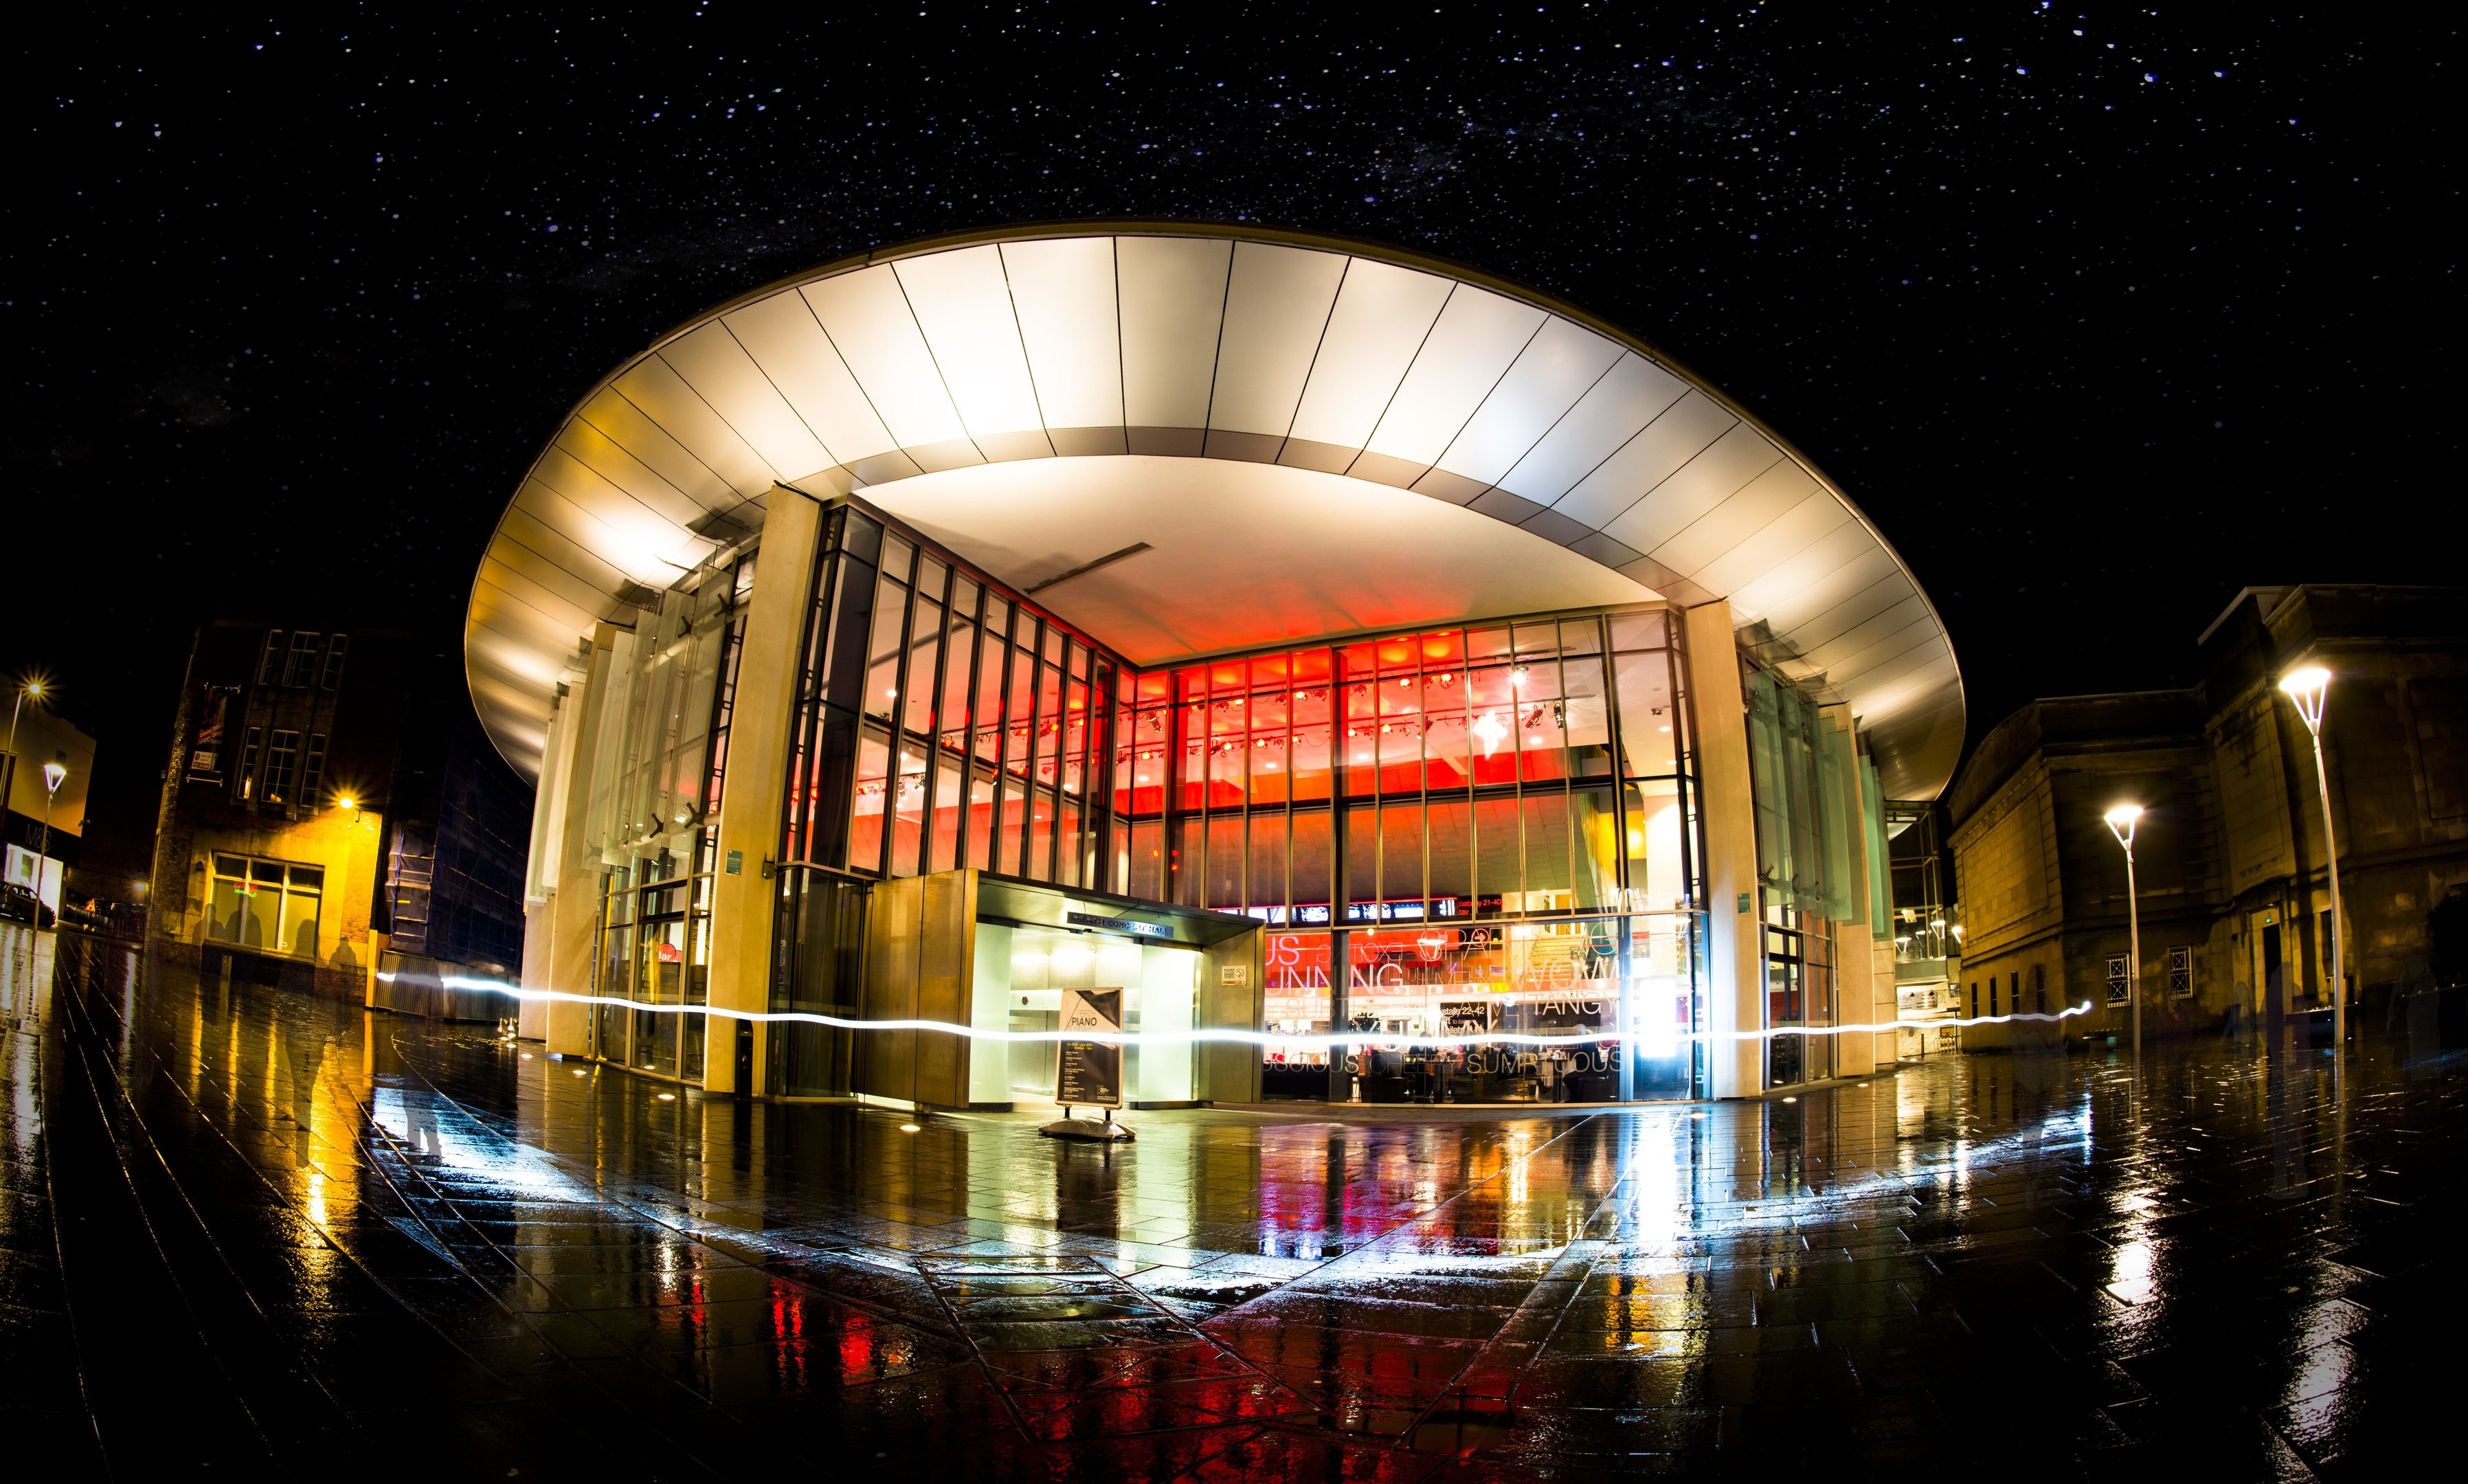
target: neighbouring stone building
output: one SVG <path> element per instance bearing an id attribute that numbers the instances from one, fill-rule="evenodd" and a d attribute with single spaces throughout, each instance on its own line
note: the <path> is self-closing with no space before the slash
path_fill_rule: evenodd
<path id="1" fill-rule="evenodd" d="M 532 792 L 498 758 L 450 687 L 451 658 L 413 634 L 366 628 L 301 628 L 233 618 L 201 626 L 192 648 L 163 793 L 152 875 L 152 939 L 166 959 L 222 975 L 428 1010 L 439 971 L 511 976 L 519 963 L 522 870 Z"/>
<path id="2" fill-rule="evenodd" d="M 2090 1003 L 2089 1034 L 2125 1031 L 2128 934 L 2125 856 L 2102 817 L 2119 802 L 2145 808 L 2135 841 L 2145 1035 L 2193 1031 L 2329 1002 L 2330 906 L 2321 809 L 2308 730 L 2276 681 L 2295 667 L 2319 664 L 2333 673 L 2322 731 L 2346 926 L 2346 976 L 2352 1007 L 2428 981 L 2432 908 L 2468 884 L 2468 765 L 2456 742 L 2468 733 L 2468 590 L 2310 584 L 2245 590 L 2200 638 L 2201 680 L 2186 690 L 2046 698 L 2026 705 L 1990 731 L 1946 795 L 1966 935 L 1957 992 L 1968 1014 Z M 2005 1027 L 1981 1027 L 1964 1036 L 1973 1050 L 2009 1045 Z"/>

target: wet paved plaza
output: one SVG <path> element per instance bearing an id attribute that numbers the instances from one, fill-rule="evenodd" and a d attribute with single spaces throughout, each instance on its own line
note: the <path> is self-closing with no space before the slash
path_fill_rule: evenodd
<path id="1" fill-rule="evenodd" d="M 1617 1474 L 1982 1468 L 2003 1476 L 2337 1477 L 2449 1453 L 2463 1374 L 2456 1334 L 2468 1057 L 2373 1023 L 2337 1098 L 2325 1056 L 2206 1041 L 2157 1048 L 2139 1084 L 2113 1054 L 1953 1057 L 1786 1102 L 1371 1123 L 1217 1111 L 1134 1114 L 1139 1142 L 1109 1150 L 1040 1140 L 1030 1116 L 933 1118 L 915 1135 L 876 1110 L 740 1104 L 546 1057 L 491 1035 L 148 968 L 128 947 L 1 927 L 0 1404 L 12 1454 L 58 1476 L 171 1474 L 448 1478 L 1588 1479 Z"/>

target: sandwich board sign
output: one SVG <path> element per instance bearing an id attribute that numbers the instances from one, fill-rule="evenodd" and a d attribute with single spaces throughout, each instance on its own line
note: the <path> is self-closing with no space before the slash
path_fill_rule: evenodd
<path id="1" fill-rule="evenodd" d="M 1123 1049 L 1119 1042 L 1064 1039 L 1058 1043 L 1058 1063 L 1055 1101 L 1063 1107 L 1121 1107 Z M 1124 991 L 1119 988 L 1063 990 L 1059 1028 L 1068 1037 L 1071 1033 L 1119 1033 L 1122 1029 Z"/>

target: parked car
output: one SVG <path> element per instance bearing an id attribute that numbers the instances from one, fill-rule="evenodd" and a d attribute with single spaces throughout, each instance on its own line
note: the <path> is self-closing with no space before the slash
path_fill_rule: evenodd
<path id="1" fill-rule="evenodd" d="M 31 924 L 45 929 L 54 925 L 54 915 L 50 907 L 40 902 L 32 889 L 17 883 L 0 884 L 0 919 Z"/>

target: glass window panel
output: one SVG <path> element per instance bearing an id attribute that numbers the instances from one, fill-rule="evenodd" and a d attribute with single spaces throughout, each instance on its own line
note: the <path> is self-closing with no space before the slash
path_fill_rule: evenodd
<path id="1" fill-rule="evenodd" d="M 1031 765 L 1032 710 L 1035 700 L 1035 673 L 1033 660 L 1024 652 L 1015 650 L 1012 654 L 1010 691 L 1004 713 L 1004 767 L 1014 777 L 1026 777 Z"/>
<path id="2" fill-rule="evenodd" d="M 1044 663 L 1054 666 L 1059 670 L 1062 664 L 1064 636 L 1062 630 L 1056 628 L 1049 622 L 1043 628 L 1040 653 Z"/>
<path id="3" fill-rule="evenodd" d="M 1030 792 L 1027 827 L 1029 850 L 1027 875 L 1032 879 L 1048 882 L 1054 879 L 1053 858 L 1053 829 L 1057 811 L 1052 789 L 1037 788 Z"/>
<path id="4" fill-rule="evenodd" d="M 1026 842 L 1026 803 L 1019 779 L 1007 777 L 1003 782 L 1002 809 L 999 829 L 1000 845 L 994 867 L 997 873 L 1023 876 L 1027 874 L 1024 865 Z"/>
<path id="5" fill-rule="evenodd" d="M 1559 649 L 1559 634 L 1557 622 L 1545 621 L 1534 623 L 1521 623 L 1514 626 L 1514 652 L 1518 658 L 1531 660 L 1555 655 Z"/>
<path id="6" fill-rule="evenodd" d="M 1657 779 L 1626 787 L 1627 901 L 1632 910 L 1667 911 L 1679 908 L 1689 892 L 1683 840 L 1684 818 L 1677 779 Z"/>
<path id="7" fill-rule="evenodd" d="M 1179 669 L 1174 672 L 1176 699 L 1194 700 L 1205 698 L 1208 679 L 1206 667 L 1193 666 Z"/>
<path id="8" fill-rule="evenodd" d="M 1611 789 L 1608 787 L 1580 787 L 1571 791 L 1574 906 L 1580 909 L 1617 908 L 1621 903 L 1618 886 L 1618 873 L 1624 854 Z"/>
<path id="9" fill-rule="evenodd" d="M 1248 821 L 1249 844 L 1249 875 L 1245 905 L 1256 912 L 1268 912 L 1271 921 L 1283 921 L 1287 899 L 1287 870 L 1288 862 L 1287 819 L 1281 811 L 1252 815 Z M 1226 821 L 1229 829 L 1235 821 Z"/>
<path id="10" fill-rule="evenodd" d="M 904 695 L 902 705 L 903 728 L 919 735 L 929 735 L 935 730 L 936 667 L 944 620 L 942 607 L 922 598 L 915 601 Z"/>
<path id="11" fill-rule="evenodd" d="M 1288 656 L 1292 683 L 1299 687 L 1322 685 L 1335 679 L 1333 652 L 1322 648 L 1291 651 Z"/>
<path id="12" fill-rule="evenodd" d="M 1613 661 L 1624 771 L 1630 776 L 1666 775 L 1676 771 L 1676 714 L 1668 654 L 1659 651 L 1617 655 Z"/>
<path id="13" fill-rule="evenodd" d="M 1387 675 L 1411 673 L 1419 668 L 1419 648 L 1415 635 L 1397 635 L 1376 641 L 1367 646 L 1374 653 L 1377 674 Z M 1363 646 L 1348 648 L 1348 654 Z"/>
<path id="14" fill-rule="evenodd" d="M 1331 1033 L 1331 937 L 1327 932 L 1281 933 L 1268 934 L 1265 948 L 1264 1019 L 1268 1031 L 1299 1038 L 1292 1043 L 1268 1042 L 1263 1049 L 1263 1096 L 1317 1099 L 1330 1095 L 1325 1072 L 1330 1052 L 1298 1039 Z"/>
<path id="15" fill-rule="evenodd" d="M 994 780 L 980 772 L 972 772 L 968 779 L 967 861 L 970 866 L 982 870 L 993 870 Z"/>
<path id="16" fill-rule="evenodd" d="M 1207 667 L 1211 693 L 1218 696 L 1239 696 L 1246 693 L 1249 688 L 1247 680 L 1248 663 L 1241 659 L 1216 661 Z"/>
<path id="17" fill-rule="evenodd" d="M 894 788 L 894 800 L 891 875 L 901 877 L 918 874 L 921 849 L 926 829 L 926 762 L 924 750 L 912 743 L 903 743 L 899 749 L 899 775 Z"/>
<path id="18" fill-rule="evenodd" d="M 915 587 L 920 597 L 939 603 L 944 596 L 948 570 L 946 564 L 932 555 L 921 555 L 918 565 Z"/>
<path id="19" fill-rule="evenodd" d="M 250 861 L 249 873 L 252 880 L 279 885 L 285 880 L 285 867 L 281 862 L 260 861 Z"/>
<path id="20" fill-rule="evenodd" d="M 1177 762 L 1181 787 L 1180 810 L 1196 812 L 1203 807 L 1208 778 L 1208 707 L 1204 701 L 1190 703 L 1180 709 L 1181 738 Z M 1170 746 L 1169 753 L 1178 750 Z"/>
<path id="21" fill-rule="evenodd" d="M 926 870 L 940 871 L 952 869 L 957 862 L 959 832 L 966 804 L 963 797 L 963 776 L 958 766 L 947 758 L 937 764 L 931 820 L 931 834 Z"/>
<path id="22" fill-rule="evenodd" d="M 1574 905 L 1570 868 L 1570 845 L 1569 810 L 1567 798 L 1556 792 L 1529 793 L 1520 800 L 1524 870 L 1521 907 L 1527 913 L 1565 910 Z"/>
<path id="23" fill-rule="evenodd" d="M 1467 708 L 1467 690 L 1462 673 L 1454 668 L 1426 673 L 1420 679 L 1420 705 L 1424 720 L 1423 742 L 1425 786 L 1433 789 L 1466 788 L 1471 776 L 1469 751 L 1471 737 Z"/>
<path id="24" fill-rule="evenodd" d="M 1661 611 L 1612 614 L 1610 624 L 1613 648 L 1619 651 L 1660 649 L 1667 644 L 1666 616 Z"/>
<path id="25" fill-rule="evenodd" d="M 1469 737 L 1469 765 L 1473 783 L 1482 786 L 1512 784 L 1516 781 L 1517 736 L 1522 717 L 1514 666 L 1496 663 L 1475 667 L 1468 672 Z"/>
<path id="26" fill-rule="evenodd" d="M 860 741 L 853 803 L 849 863 L 853 868 L 871 873 L 880 872 L 889 781 L 889 749 L 883 733 L 869 727 Z"/>
<path id="27" fill-rule="evenodd" d="M 1091 651 L 1087 644 L 1075 639 L 1070 650 L 1070 661 L 1067 667 L 1068 672 L 1073 677 L 1085 681 L 1089 676 Z"/>
<path id="28" fill-rule="evenodd" d="M 1245 799 L 1247 741 L 1242 696 L 1213 700 L 1207 711 L 1209 729 L 1205 743 L 1208 777 L 1207 804 L 1211 810 L 1242 810 Z"/>
<path id="29" fill-rule="evenodd" d="M 1331 866 L 1332 862 L 1331 815 L 1325 810 L 1295 811 L 1291 820 L 1291 844 L 1290 849 L 1291 893 L 1294 922 L 1326 924 L 1332 920 Z"/>
<path id="30" fill-rule="evenodd" d="M 1143 900 L 1160 902 L 1168 900 L 1164 854 L 1164 826 L 1160 820 L 1134 824 L 1130 831 L 1131 840 L 1127 895 Z"/>
<path id="31" fill-rule="evenodd" d="M 1076 886 L 1081 884 L 1084 865 L 1083 809 L 1081 801 L 1065 797 L 1059 803 L 1059 885 Z"/>
<path id="32" fill-rule="evenodd" d="M 903 622 L 906 606 L 905 589 L 886 579 L 877 583 L 863 709 L 867 715 L 888 719 L 899 694 L 899 665 L 903 645 Z"/>
<path id="33" fill-rule="evenodd" d="M 1345 818 L 1345 894 L 1349 920 L 1376 920 L 1373 908 L 1378 901 L 1378 867 L 1379 842 L 1377 810 L 1371 805 L 1349 806 Z"/>
<path id="34" fill-rule="evenodd" d="M 1152 817 L 1164 811 L 1166 791 L 1175 773 L 1175 762 L 1170 745 L 1172 713 L 1162 707 L 1134 712 L 1131 729 L 1131 789 L 1128 807 L 1132 814 Z"/>
<path id="35" fill-rule="evenodd" d="M 974 621 L 981 588 L 978 583 L 966 576 L 955 576 L 948 605 L 959 619 Z"/>
<path id="36" fill-rule="evenodd" d="M 1116 814 L 1126 815 L 1135 811 L 1134 792 L 1135 781 L 1144 768 L 1134 767 L 1140 750 L 1137 716 L 1125 709 L 1117 709 L 1110 771 L 1111 807 Z"/>
<path id="37" fill-rule="evenodd" d="M 1085 681 L 1075 679 L 1068 682 L 1062 716 L 1062 788 L 1066 796 L 1079 796 L 1084 790 L 1084 774 L 1089 743 L 1089 687 Z"/>
<path id="38" fill-rule="evenodd" d="M 1133 693 L 1136 703 L 1142 705 L 1160 704 L 1172 697 L 1172 676 L 1170 671 L 1153 670 L 1139 673 L 1133 682 Z"/>
<path id="39" fill-rule="evenodd" d="M 1288 742 L 1283 731 L 1252 736 L 1248 743 L 1248 757 L 1251 768 L 1249 795 L 1253 807 L 1277 806 L 1285 802 L 1290 791 L 1287 768 Z"/>
<path id="40" fill-rule="evenodd" d="M 883 539 L 880 565 L 886 579 L 905 584 L 910 574 L 914 549 L 903 537 L 886 533 Z"/>
<path id="41" fill-rule="evenodd" d="M 1347 678 L 1338 690 L 1343 698 L 1342 735 L 1338 740 L 1345 781 L 1345 793 L 1350 797 L 1364 797 L 1376 794 L 1378 772 L 1377 743 L 1379 735 L 1376 680 Z"/>
<path id="42" fill-rule="evenodd" d="M 1562 663 L 1568 767 L 1574 777 L 1604 777 L 1611 772 L 1609 706 L 1600 656 L 1565 657 Z"/>
<path id="43" fill-rule="evenodd" d="M 1207 836 L 1205 906 L 1222 910 L 1238 911 L 1245 905 L 1244 868 L 1246 850 L 1245 820 L 1237 814 L 1212 818 Z"/>
<path id="44" fill-rule="evenodd" d="M 1052 788 L 1059 781 L 1058 750 L 1067 734 L 1062 709 L 1063 681 L 1061 667 L 1051 664 L 1039 666 L 1035 735 L 1035 769 L 1031 781 L 1037 785 Z"/>
<path id="45" fill-rule="evenodd" d="M 1472 917 L 1474 856 L 1472 805 L 1461 795 L 1450 798 L 1434 797 L 1428 803 L 1428 894 L 1431 900 L 1431 916 L 1436 919 Z"/>
<path id="46" fill-rule="evenodd" d="M 322 888 L 324 873 L 323 867 L 296 865 L 290 865 L 287 872 L 288 883 L 293 889 L 314 891 Z"/>
<path id="47" fill-rule="evenodd" d="M 1466 653 L 1469 664 L 1493 659 L 1504 659 L 1512 653 L 1509 628 L 1505 626 L 1469 629 L 1466 634 Z"/>
<path id="48" fill-rule="evenodd" d="M 317 950 L 317 937 L 321 898 L 315 893 L 288 892 L 282 894 L 282 919 L 276 947 L 278 951 L 291 952 L 307 957 L 314 957 Z M 263 893 L 270 907 L 274 893 Z"/>
<path id="49" fill-rule="evenodd" d="M 936 723 L 942 733 L 942 745 L 950 752 L 963 754 L 968 750 L 971 722 L 971 667 L 977 649 L 974 626 L 956 609 L 948 615 L 944 653 L 948 656 Z"/>
<path id="50" fill-rule="evenodd" d="M 1423 811 L 1420 800 L 1403 804 L 1384 803 L 1381 810 L 1382 863 L 1381 895 L 1384 907 L 1382 919 L 1399 918 L 1418 919 L 1424 893 Z"/>
<path id="51" fill-rule="evenodd" d="M 1521 893 L 1520 833 L 1518 804 L 1514 798 L 1476 799 L 1474 804 L 1475 861 L 1474 883 L 1477 915 L 1488 916 L 1518 910 Z"/>
<path id="52" fill-rule="evenodd" d="M 1599 653 L 1602 648 L 1600 619 L 1563 619 L 1558 626 L 1561 651 L 1564 656 Z"/>
<path id="53" fill-rule="evenodd" d="M 1418 793 L 1422 786 L 1422 746 L 1425 719 L 1423 714 L 1420 677 L 1412 674 L 1382 677 L 1375 686 L 1379 716 L 1376 745 L 1379 762 L 1381 792 L 1391 795 Z"/>
<path id="54" fill-rule="evenodd" d="M 1256 691 L 1282 691 L 1290 685 L 1292 671 L 1291 656 L 1286 652 L 1254 657 L 1250 663 L 1250 688 Z"/>
<path id="55" fill-rule="evenodd" d="M 1288 762 L 1291 783 L 1291 797 L 1296 801 L 1325 801 L 1330 797 L 1331 688 L 1325 678 L 1306 685 L 1300 684 L 1291 694 L 1291 741 Z"/>
<path id="56" fill-rule="evenodd" d="M 1511 671 L 1517 697 L 1518 719 L 1516 729 L 1520 777 L 1527 782 L 1555 780 L 1566 775 L 1565 711 L 1559 685 L 1559 664 L 1546 659 L 1522 667 L 1521 673 Z"/>

